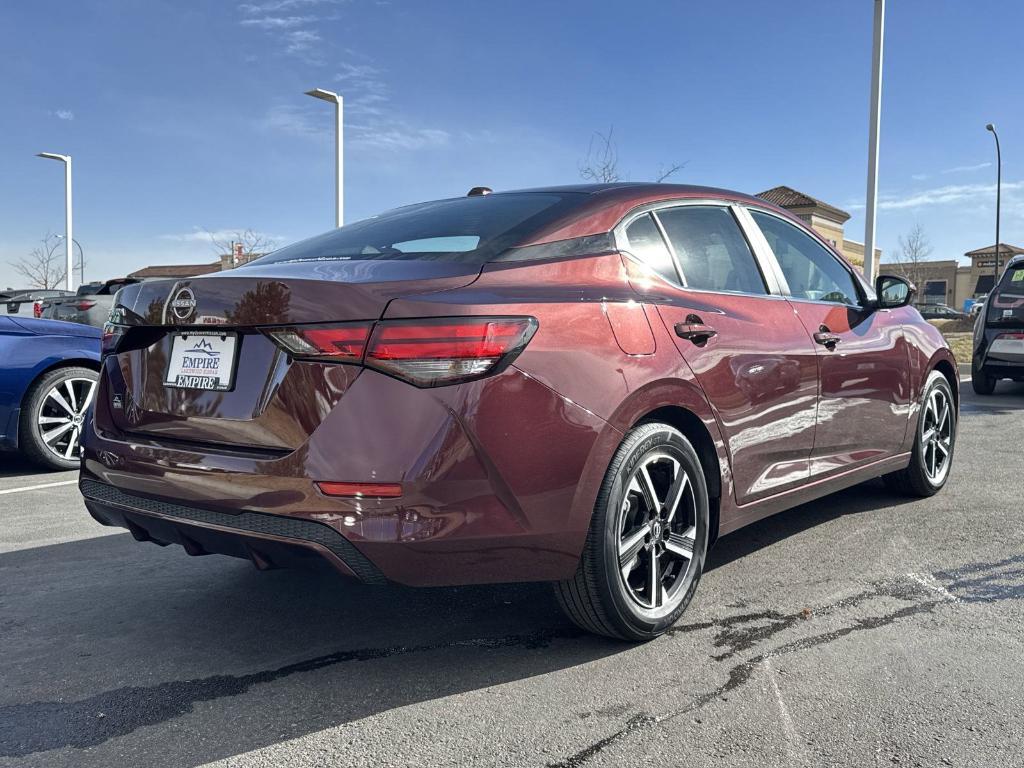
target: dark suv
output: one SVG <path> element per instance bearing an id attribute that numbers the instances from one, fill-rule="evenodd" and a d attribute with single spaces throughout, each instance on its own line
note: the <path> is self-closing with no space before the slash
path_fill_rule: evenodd
<path id="1" fill-rule="evenodd" d="M 1024 254 L 1010 259 L 997 286 L 991 294 L 986 306 L 979 314 L 974 327 L 972 366 L 972 384 L 975 392 L 984 395 L 992 394 L 998 379 L 1008 378 L 1024 382 Z"/>

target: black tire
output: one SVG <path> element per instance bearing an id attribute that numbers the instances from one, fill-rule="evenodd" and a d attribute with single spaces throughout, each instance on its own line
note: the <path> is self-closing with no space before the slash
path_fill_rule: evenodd
<path id="1" fill-rule="evenodd" d="M 972 388 L 976 394 L 985 396 L 992 395 L 996 386 L 997 378 L 985 372 L 983 367 L 980 368 L 976 360 L 972 362 L 971 378 Z"/>
<path id="2" fill-rule="evenodd" d="M 76 443 L 72 458 L 64 458 L 53 451 L 44 441 L 39 420 L 47 395 L 54 387 L 72 379 L 88 379 L 95 383 L 98 378 L 97 372 L 91 369 L 77 366 L 65 366 L 49 371 L 36 380 L 26 393 L 21 410 L 19 428 L 19 447 L 24 456 L 35 463 L 56 470 L 70 470 L 79 468 L 80 460 Z M 68 432 L 80 434 L 80 429 L 75 426 Z"/>
<path id="3" fill-rule="evenodd" d="M 941 371 L 933 370 L 926 381 L 917 424 L 911 462 L 906 469 L 883 476 L 883 480 L 890 489 L 905 495 L 920 497 L 929 497 L 937 493 L 946 484 L 952 464 L 957 432 L 957 416 L 951 386 Z M 929 473 L 927 466 L 929 459 L 923 439 L 926 431 L 926 409 L 930 398 L 937 389 L 949 404 L 949 443 L 945 469 L 941 476 L 936 478 Z"/>
<path id="4" fill-rule="evenodd" d="M 676 429 L 663 423 L 646 423 L 638 426 L 628 433 L 612 459 L 599 492 L 586 542 L 574 577 L 555 585 L 556 596 L 562 608 L 572 621 L 589 632 L 630 641 L 649 641 L 666 631 L 687 608 L 699 583 L 708 547 L 709 503 L 705 479 L 699 458 L 691 443 Z M 659 531 L 665 535 L 660 557 L 670 558 L 661 578 L 650 582 L 659 585 L 654 592 L 660 596 L 662 579 L 675 573 L 671 588 L 664 592 L 664 605 L 652 597 L 651 608 L 642 608 L 622 572 L 620 561 L 621 533 L 619 529 L 630 508 L 629 484 L 643 462 L 666 461 L 660 456 L 679 463 L 675 472 L 686 471 L 689 489 L 678 493 L 678 513 L 674 520 L 651 528 L 654 539 L 660 542 Z M 673 535 L 679 540 L 692 544 L 692 555 L 684 569 L 685 560 L 664 549 L 671 547 Z M 635 555 L 658 558 L 656 545 L 646 544 Z M 693 531 L 692 541 L 678 533 L 685 526 L 686 532 Z M 666 504 L 675 484 L 663 493 Z M 656 563 L 651 573 L 659 573 Z"/>

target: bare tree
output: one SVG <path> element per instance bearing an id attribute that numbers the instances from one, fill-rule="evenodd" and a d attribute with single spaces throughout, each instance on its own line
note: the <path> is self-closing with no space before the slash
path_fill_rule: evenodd
<path id="1" fill-rule="evenodd" d="M 48 233 L 41 241 L 41 246 L 35 248 L 26 256 L 14 262 L 10 262 L 16 272 L 27 280 L 31 288 L 47 289 L 56 288 L 64 283 L 66 275 L 66 261 L 63 253 L 62 238 Z"/>
<path id="2" fill-rule="evenodd" d="M 612 183 L 624 180 L 623 174 L 619 171 L 617 147 L 614 140 L 614 126 L 610 126 L 607 133 L 596 132 L 592 135 L 585 158 L 580 164 L 579 169 L 580 176 L 585 180 L 597 183 Z M 660 166 L 655 182 L 662 183 L 683 169 L 686 163 L 676 163 L 669 166 Z"/>
<path id="3" fill-rule="evenodd" d="M 606 134 L 596 131 L 591 138 L 586 157 L 580 164 L 579 172 L 582 179 L 599 183 L 612 183 L 622 180 L 618 168 L 618 158 L 617 149 L 612 135 L 615 127 L 611 126 Z"/>
<path id="4" fill-rule="evenodd" d="M 228 268 L 246 263 L 274 249 L 274 241 L 262 234 L 252 229 L 246 229 L 228 235 L 206 231 L 218 256 L 228 255 Z M 236 251 L 241 251 L 239 252 L 236 259 Z"/>
<path id="5" fill-rule="evenodd" d="M 906 236 L 901 235 L 898 240 L 900 249 L 900 267 L 905 277 L 921 289 L 925 278 L 925 270 L 923 266 L 932 252 L 932 247 L 921 225 L 918 222 Z"/>

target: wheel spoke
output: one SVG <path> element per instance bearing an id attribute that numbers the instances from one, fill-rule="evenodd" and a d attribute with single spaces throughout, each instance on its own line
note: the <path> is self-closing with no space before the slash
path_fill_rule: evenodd
<path id="1" fill-rule="evenodd" d="M 42 433 L 43 441 L 47 444 L 51 444 L 58 438 L 70 430 L 74 427 L 74 423 L 70 421 L 59 427 L 53 429 Z"/>
<path id="2" fill-rule="evenodd" d="M 950 416 L 950 410 L 949 403 L 943 397 L 943 408 L 936 427 L 939 432 L 945 434 L 945 428 Z"/>
<path id="3" fill-rule="evenodd" d="M 660 509 L 660 504 L 651 478 L 646 465 L 640 468 L 638 474 L 645 498 L 648 504 L 649 511 L 656 512 Z"/>
<path id="4" fill-rule="evenodd" d="M 68 393 L 68 399 L 72 408 L 77 413 L 78 409 L 77 398 L 74 389 L 74 384 L 73 380 L 69 379 L 64 382 L 65 391 Z"/>
<path id="5" fill-rule="evenodd" d="M 944 458 L 949 455 L 950 451 L 950 443 L 948 439 L 943 439 L 939 438 L 934 444 L 936 449 L 942 452 Z"/>
<path id="6" fill-rule="evenodd" d="M 78 437 L 79 431 L 77 425 L 72 432 L 63 455 L 65 459 L 71 459 L 78 446 Z"/>
<path id="7" fill-rule="evenodd" d="M 691 560 L 693 556 L 693 551 L 696 531 L 693 526 L 685 533 L 670 533 L 668 540 L 665 542 L 666 550 L 677 556 L 687 560 Z"/>
<path id="8" fill-rule="evenodd" d="M 81 407 L 81 412 L 86 411 L 91 404 L 97 386 L 97 382 L 89 382 L 87 391 Z"/>
<path id="9" fill-rule="evenodd" d="M 650 559 L 649 581 L 650 603 L 652 608 L 660 607 L 662 600 L 661 575 L 659 565 L 659 557 L 652 548 Z"/>
<path id="10" fill-rule="evenodd" d="M 647 526 L 643 526 L 625 539 L 620 541 L 619 548 L 619 560 L 620 568 L 626 568 L 632 561 L 643 547 L 648 530 Z"/>
<path id="11" fill-rule="evenodd" d="M 77 415 L 76 412 L 58 390 L 56 387 L 47 395 L 48 399 L 56 403 L 71 416 Z"/>
<path id="12" fill-rule="evenodd" d="M 936 431 L 933 427 L 923 431 L 921 440 L 923 445 L 927 446 L 932 442 L 936 435 Z"/>
<path id="13" fill-rule="evenodd" d="M 39 425 L 52 424 L 62 424 L 71 423 L 72 419 L 69 417 L 60 416 L 56 417 L 48 416 L 41 416 L 38 420 Z"/>
<path id="14" fill-rule="evenodd" d="M 666 505 L 668 512 L 666 520 L 666 524 L 671 524 L 674 519 L 677 510 L 684 493 L 686 487 L 689 481 L 687 474 L 680 465 L 678 469 L 676 478 L 669 490 L 666 497 Z"/>

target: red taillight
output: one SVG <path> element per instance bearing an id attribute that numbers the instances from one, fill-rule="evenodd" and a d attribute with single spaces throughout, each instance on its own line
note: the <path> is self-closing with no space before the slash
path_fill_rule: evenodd
<path id="1" fill-rule="evenodd" d="M 537 321 L 530 317 L 465 317 L 383 321 L 375 324 L 368 321 L 326 325 L 264 328 L 263 332 L 294 358 L 333 362 L 363 364 L 421 387 L 440 386 L 478 378 L 498 372 L 524 348 L 537 328 Z"/>
<path id="2" fill-rule="evenodd" d="M 90 300 L 80 300 L 75 304 L 75 308 L 80 311 L 85 311 L 95 306 L 97 302 Z"/>
<path id="3" fill-rule="evenodd" d="M 317 326 L 301 326 L 282 328 L 271 328 L 263 330 L 275 342 L 295 357 L 310 359 L 327 359 L 339 362 L 361 362 L 372 324 L 368 322 L 355 323 Z"/>
<path id="4" fill-rule="evenodd" d="M 397 483 L 367 483 L 345 482 L 331 482 L 324 481 L 315 483 L 321 492 L 329 496 L 335 496 L 364 498 L 368 497 L 383 498 L 396 498 L 402 495 L 401 485 Z"/>
<path id="5" fill-rule="evenodd" d="M 40 299 L 33 302 L 33 316 L 36 318 L 41 318 L 43 309 L 43 303 Z"/>
<path id="6" fill-rule="evenodd" d="M 467 318 L 442 318 L 383 322 L 376 326 L 366 351 L 365 365 L 390 374 L 421 387 L 439 386 L 477 378 L 496 372 L 526 346 L 537 327 L 536 319 L 526 317 L 506 318 Z"/>
<path id="7" fill-rule="evenodd" d="M 102 328 L 101 339 L 101 357 L 113 353 L 124 334 L 125 327 L 108 321 Z"/>

